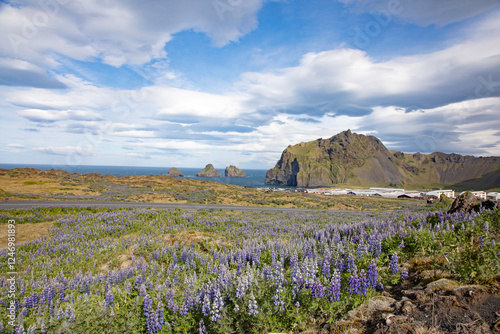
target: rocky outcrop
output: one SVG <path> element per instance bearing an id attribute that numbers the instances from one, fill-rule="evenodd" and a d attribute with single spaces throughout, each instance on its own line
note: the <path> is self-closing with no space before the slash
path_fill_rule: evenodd
<path id="1" fill-rule="evenodd" d="M 236 167 L 236 166 L 231 165 L 225 168 L 225 177 L 246 177 L 246 173 L 242 170 Z"/>
<path id="2" fill-rule="evenodd" d="M 479 285 L 472 285 L 460 286 L 457 282 L 445 279 L 427 284 L 425 289 L 421 287 L 414 287 L 408 290 L 403 290 L 394 295 L 384 292 L 382 296 L 375 296 L 353 310 L 349 311 L 345 318 L 332 324 L 329 331 L 324 330 L 318 333 L 329 333 L 338 332 L 356 334 L 375 333 L 373 334 L 394 333 L 402 334 L 425 333 L 443 334 L 448 333 L 475 333 L 479 334 L 492 333 L 498 333 L 500 329 L 500 323 L 497 312 L 500 301 L 500 296 L 486 287 Z"/>
<path id="3" fill-rule="evenodd" d="M 328 139 L 321 139 L 286 147 L 275 167 L 269 170 L 266 175 L 265 184 L 285 185 L 301 187 L 316 187 L 337 185 L 354 186 L 394 186 L 401 187 L 405 184 L 424 188 L 433 185 L 440 184 L 444 186 L 462 185 L 470 189 L 475 185 L 480 189 L 487 189 L 500 186 L 500 157 L 481 157 L 463 156 L 456 154 L 434 153 L 426 155 L 420 153 L 410 154 L 388 150 L 379 139 L 373 136 L 360 135 L 347 130 Z"/>
<path id="4" fill-rule="evenodd" d="M 200 177 L 221 177 L 220 173 L 216 170 L 212 164 L 207 164 L 205 168 L 196 174 L 195 175 L 195 176 Z"/>
<path id="5" fill-rule="evenodd" d="M 170 168 L 166 176 L 171 177 L 183 177 L 184 175 L 180 170 L 174 167 Z"/>
<path id="6" fill-rule="evenodd" d="M 454 213 L 460 211 L 470 212 L 472 211 L 479 212 L 481 208 L 490 210 L 495 208 L 494 207 L 498 204 L 494 201 L 490 200 L 482 200 L 478 198 L 470 192 L 466 192 L 459 195 L 454 201 L 447 213 Z"/>

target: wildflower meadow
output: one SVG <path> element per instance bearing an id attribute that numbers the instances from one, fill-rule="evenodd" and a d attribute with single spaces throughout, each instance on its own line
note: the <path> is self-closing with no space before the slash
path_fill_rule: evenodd
<path id="1" fill-rule="evenodd" d="M 500 211 L 447 214 L 440 211 L 408 210 L 393 212 L 307 212 L 303 213 L 194 211 L 143 209 L 75 209 L 50 208 L 27 210 L 9 210 L 1 213 L 2 223 L 14 218 L 19 224 L 36 221 L 54 221 L 48 236 L 16 246 L 16 282 L 8 281 L 7 249 L 0 250 L 0 333 L 258 333 L 281 332 L 294 333 L 335 323 L 349 311 L 384 290 L 411 283 L 420 260 L 425 259 L 462 282 L 486 282 L 500 273 L 499 252 Z M 15 325 L 8 323 L 12 283 L 15 287 Z"/>

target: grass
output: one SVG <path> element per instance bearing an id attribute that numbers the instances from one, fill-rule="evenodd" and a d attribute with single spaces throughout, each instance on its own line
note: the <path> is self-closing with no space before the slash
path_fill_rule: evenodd
<path id="1" fill-rule="evenodd" d="M 0 186 L 4 191 L 0 194 L 0 198 L 11 200 L 41 200 L 79 200 L 180 203 L 243 205 L 319 209 L 376 210 L 392 210 L 419 205 L 425 208 L 425 203 L 421 202 L 417 204 L 410 201 L 401 200 L 331 196 L 311 194 L 280 192 L 268 192 L 212 182 L 183 179 L 177 179 L 161 176 L 141 176 L 117 177 L 98 175 L 89 175 L 71 174 L 61 171 L 39 171 L 31 169 L 21 169 L 0 173 Z"/>

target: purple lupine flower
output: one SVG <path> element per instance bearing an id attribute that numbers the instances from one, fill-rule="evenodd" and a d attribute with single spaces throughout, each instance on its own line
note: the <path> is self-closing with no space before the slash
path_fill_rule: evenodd
<path id="1" fill-rule="evenodd" d="M 68 321 L 70 322 L 74 322 L 76 319 L 75 313 L 73 308 L 70 304 L 69 308 L 69 312 Z"/>
<path id="2" fill-rule="evenodd" d="M 364 242 L 360 242 L 358 245 L 356 252 L 356 258 L 358 259 L 362 258 L 365 251 L 366 251 L 365 247 Z"/>
<path id="3" fill-rule="evenodd" d="M 148 333 L 155 333 L 161 329 L 162 328 L 162 324 L 160 323 L 159 314 L 158 312 L 154 310 L 153 306 L 153 302 L 152 298 L 148 295 L 146 295 L 144 299 L 144 303 L 143 307 L 144 311 L 144 315 L 146 319 L 146 325 Z"/>
<path id="4" fill-rule="evenodd" d="M 201 309 L 204 316 L 208 316 L 210 314 L 211 310 L 211 302 L 209 297 L 208 294 L 205 293 L 203 300 L 202 307 Z"/>
<path id="5" fill-rule="evenodd" d="M 405 247 L 404 240 L 401 240 L 401 242 L 398 247 L 402 249 L 406 248 Z"/>
<path id="6" fill-rule="evenodd" d="M 393 275 L 399 273 L 398 262 L 398 258 L 397 253 L 393 253 L 393 254 L 390 261 L 390 269 Z"/>
<path id="7" fill-rule="evenodd" d="M 213 301 L 210 312 L 211 316 L 211 321 L 216 322 L 221 318 L 223 306 L 224 306 L 224 302 L 221 295 L 220 289 L 217 288 L 215 292 L 214 300 Z"/>
<path id="8" fill-rule="evenodd" d="M 142 285 L 140 286 L 138 295 L 141 296 L 146 296 L 147 292 L 146 293 L 146 288 L 144 284 L 140 284 Z"/>
<path id="9" fill-rule="evenodd" d="M 285 302 L 283 301 L 282 294 L 284 290 L 283 289 L 281 285 L 280 285 L 276 288 L 276 292 L 274 296 L 274 304 L 276 307 L 278 311 L 278 313 L 283 310 L 284 310 L 284 306 Z"/>
<path id="10" fill-rule="evenodd" d="M 372 259 L 368 267 L 368 277 L 369 287 L 373 289 L 376 287 L 378 276 L 376 262 L 373 260 Z"/>
<path id="11" fill-rule="evenodd" d="M 341 287 L 341 278 L 339 270 L 335 270 L 332 277 L 328 290 L 328 299 L 329 301 L 333 301 L 335 302 L 340 301 Z"/>
<path id="12" fill-rule="evenodd" d="M 60 306 L 57 313 L 57 320 L 58 320 L 62 319 L 65 315 L 64 310 L 63 312 L 62 306 Z"/>
<path id="13" fill-rule="evenodd" d="M 323 276 L 327 278 L 328 280 L 330 277 L 330 259 L 329 257 L 325 257 L 323 261 L 322 268 L 322 270 Z"/>
<path id="14" fill-rule="evenodd" d="M 258 314 L 259 313 L 258 308 L 258 306 L 255 298 L 253 292 L 251 292 L 250 297 L 249 305 L 248 306 L 249 310 L 248 315 L 254 316 Z"/>
<path id="15" fill-rule="evenodd" d="M 18 325 L 15 330 L 15 334 L 26 334 L 26 332 L 23 324 L 22 323 Z"/>
<path id="16" fill-rule="evenodd" d="M 338 271 L 342 272 L 347 269 L 345 268 L 346 266 L 345 260 L 342 258 L 338 258 L 340 259 L 337 259 L 335 263 L 336 269 L 338 269 Z"/>
<path id="17" fill-rule="evenodd" d="M 369 286 L 369 284 L 367 276 L 365 271 L 363 270 L 361 270 L 359 274 L 360 289 L 359 293 L 366 297 L 367 293 L 367 290 Z"/>
<path id="18" fill-rule="evenodd" d="M 355 267 L 356 269 L 355 263 L 355 259 L 353 255 L 351 254 L 349 254 L 347 261 L 347 272 L 351 273 L 355 272 Z"/>
<path id="19" fill-rule="evenodd" d="M 324 294 L 324 287 L 319 278 L 316 278 L 316 280 L 314 280 L 312 285 L 311 288 L 311 296 L 314 298 L 322 298 Z"/>
<path id="20" fill-rule="evenodd" d="M 164 317 L 164 313 L 165 311 L 163 303 L 160 300 L 157 305 L 157 311 L 156 309 L 157 317 L 158 321 L 159 321 L 160 327 L 160 329 L 163 325 L 165 321 Z"/>
<path id="21" fill-rule="evenodd" d="M 208 334 L 207 330 L 203 321 L 203 319 L 201 319 L 199 325 L 199 334 Z"/>
<path id="22" fill-rule="evenodd" d="M 360 281 L 357 272 L 353 272 L 349 278 L 348 281 L 348 286 L 347 291 L 353 294 L 358 294 L 360 290 Z"/>
<path id="23" fill-rule="evenodd" d="M 378 283 L 377 284 L 375 289 L 377 289 L 375 290 L 381 292 L 385 290 L 384 285 L 380 282 Z"/>
<path id="24" fill-rule="evenodd" d="M 408 272 L 406 268 L 404 268 L 401 272 L 401 280 L 405 280 L 408 279 Z"/>
<path id="25" fill-rule="evenodd" d="M 110 289 L 108 289 L 107 294 L 106 292 L 105 299 L 106 303 L 110 306 L 112 306 L 114 302 L 114 296 Z"/>

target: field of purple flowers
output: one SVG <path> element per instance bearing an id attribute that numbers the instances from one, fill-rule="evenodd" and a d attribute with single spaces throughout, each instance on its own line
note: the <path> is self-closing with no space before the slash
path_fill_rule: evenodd
<path id="1" fill-rule="evenodd" d="M 426 258 L 461 281 L 478 282 L 500 275 L 498 235 L 500 210 L 478 214 L 404 211 L 389 213 L 347 212 L 333 216 L 328 213 L 240 213 L 216 211 L 146 210 L 75 210 L 54 216 L 58 208 L 35 209 L 38 221 L 56 217 L 50 235 L 18 246 L 16 251 L 15 312 L 15 327 L 8 325 L 11 285 L 8 280 L 7 249 L 0 250 L 0 333 L 245 333 L 298 332 L 334 323 L 349 311 L 386 288 L 408 282 L 417 259 Z M 34 210 L 2 212 L 2 225 L 9 219 L 29 222 Z"/>

